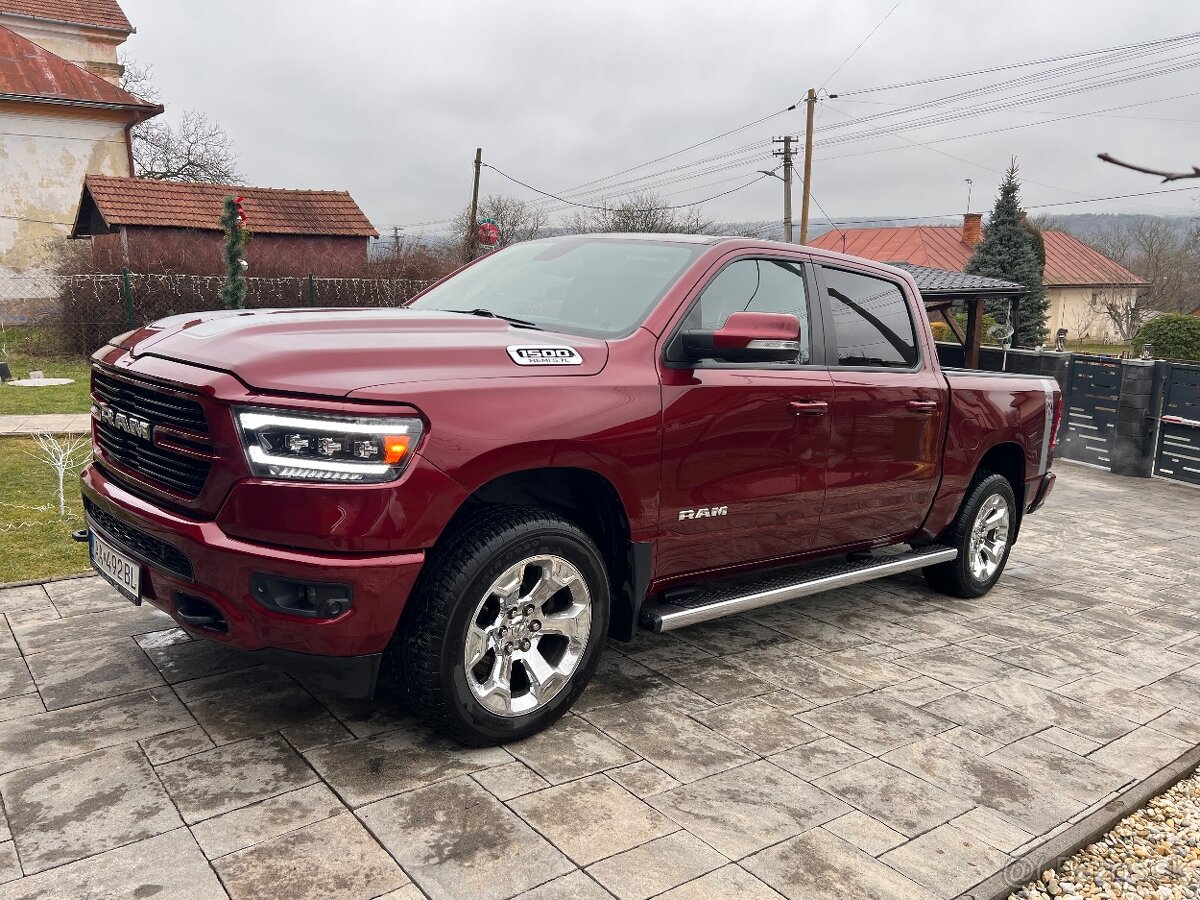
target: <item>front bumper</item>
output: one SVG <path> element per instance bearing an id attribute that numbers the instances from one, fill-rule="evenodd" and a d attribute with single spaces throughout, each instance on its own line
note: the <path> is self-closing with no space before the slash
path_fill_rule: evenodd
<path id="1" fill-rule="evenodd" d="M 381 554 L 333 554 L 260 544 L 228 536 L 215 522 L 196 520 L 151 504 L 107 478 L 94 464 L 81 474 L 82 492 L 101 518 L 109 517 L 151 540 L 140 547 L 107 532 L 103 524 L 90 520 L 87 526 L 142 564 L 142 599 L 170 614 L 189 634 L 253 653 L 258 659 L 305 673 L 319 683 L 357 696 L 369 696 L 382 656 L 424 562 L 424 551 Z M 257 574 L 302 581 L 336 582 L 352 587 L 353 603 L 347 611 L 333 618 L 314 618 L 287 614 L 264 606 L 250 596 L 250 577 Z M 215 606 L 228 625 L 225 633 L 187 623 L 179 607 L 195 600 Z M 163 567 L 162 556 L 149 551 L 156 540 L 180 552 L 190 564 L 192 576 Z"/>

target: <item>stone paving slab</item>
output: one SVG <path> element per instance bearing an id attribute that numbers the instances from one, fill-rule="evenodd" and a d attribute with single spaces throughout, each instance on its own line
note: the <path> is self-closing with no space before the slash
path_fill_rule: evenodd
<path id="1" fill-rule="evenodd" d="M 76 414 L 22 415 L 0 415 L 0 436 L 32 435 L 42 433 L 71 434 L 87 434 L 91 428 L 91 417 L 89 413 Z M 37 390 L 37 388 L 29 388 L 26 390 Z"/>
<path id="2" fill-rule="evenodd" d="M 1200 742 L 1200 549 L 1194 489 L 1064 465 L 1050 508 L 1025 522 L 1007 574 L 989 596 L 970 602 L 932 594 L 918 576 L 906 575 L 608 648 L 593 682 L 569 715 L 547 733 L 504 748 L 465 748 L 435 736 L 404 709 L 331 697 L 215 644 L 195 641 L 150 608 L 133 608 L 94 577 L 0 590 L 0 897 L 441 898 L 763 900 L 865 897 L 916 900 L 956 896 Z"/>

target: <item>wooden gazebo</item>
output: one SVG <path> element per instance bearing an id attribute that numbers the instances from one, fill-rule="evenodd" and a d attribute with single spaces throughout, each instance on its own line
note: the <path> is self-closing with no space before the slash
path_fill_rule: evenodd
<path id="1" fill-rule="evenodd" d="M 998 279 L 917 265 L 905 262 L 894 262 L 888 264 L 907 271 L 916 282 L 931 322 L 936 314 L 947 324 L 964 348 L 964 365 L 968 368 L 978 368 L 986 301 L 1007 300 L 1010 308 L 1009 323 L 1015 328 L 1018 321 L 1020 298 L 1028 292 L 1022 285 Z M 959 303 L 965 305 L 967 313 L 967 327 L 965 332 L 954 317 L 952 308 Z"/>

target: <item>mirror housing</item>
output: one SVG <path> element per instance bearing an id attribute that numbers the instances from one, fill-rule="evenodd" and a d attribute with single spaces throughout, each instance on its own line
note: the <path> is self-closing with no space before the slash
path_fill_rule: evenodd
<path id="1" fill-rule="evenodd" d="M 801 350 L 801 324 L 799 318 L 790 314 L 754 312 L 737 312 L 730 315 L 722 327 L 714 330 L 690 329 L 681 332 L 681 347 L 685 358 L 694 361 L 709 359 L 738 363 L 767 362 L 786 362 L 795 359 Z"/>

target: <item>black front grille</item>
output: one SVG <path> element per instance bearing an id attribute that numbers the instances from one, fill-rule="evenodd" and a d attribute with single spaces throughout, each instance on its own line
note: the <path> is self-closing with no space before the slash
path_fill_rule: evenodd
<path id="1" fill-rule="evenodd" d="M 173 546 L 123 522 L 104 511 L 89 498 L 84 496 L 85 512 L 90 522 L 115 543 L 151 564 L 189 580 L 193 580 L 193 568 L 186 555 Z"/>
<path id="2" fill-rule="evenodd" d="M 203 407 L 194 400 L 167 393 L 150 384 L 132 381 L 110 375 L 96 368 L 93 372 L 93 390 L 100 399 L 123 411 L 135 414 L 156 424 L 167 424 L 203 434 L 208 434 L 208 426 Z"/>
<path id="3" fill-rule="evenodd" d="M 203 488 L 211 468 L 210 463 L 157 447 L 149 442 L 94 420 L 95 435 L 101 447 L 108 456 L 125 467 L 139 473 L 148 481 L 163 485 L 189 498 L 195 498 Z"/>
<path id="4" fill-rule="evenodd" d="M 109 458 L 139 475 L 144 481 L 162 486 L 189 499 L 197 497 L 203 488 L 211 469 L 211 463 L 157 444 L 99 419 L 94 419 L 94 430 L 98 444 Z M 125 413 L 149 422 L 152 427 L 163 426 L 181 428 L 206 435 L 208 427 L 203 408 L 197 401 L 174 395 L 145 382 L 138 382 L 116 377 L 95 368 L 93 372 L 93 389 L 96 399 L 116 412 Z M 182 444 L 204 448 L 192 442 L 178 440 Z"/>

